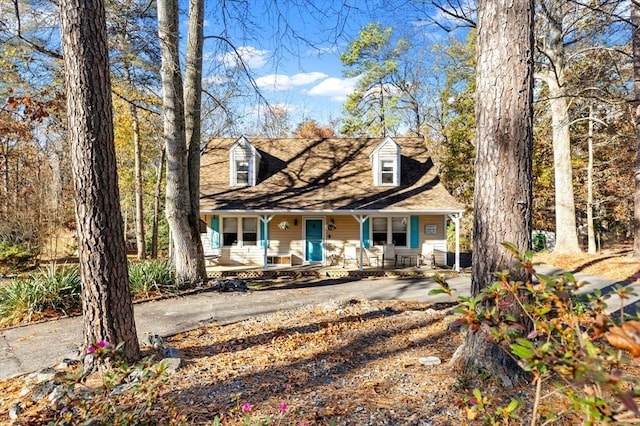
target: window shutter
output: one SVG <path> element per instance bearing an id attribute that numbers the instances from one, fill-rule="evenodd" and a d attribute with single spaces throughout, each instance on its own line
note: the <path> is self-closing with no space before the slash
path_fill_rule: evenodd
<path id="1" fill-rule="evenodd" d="M 362 229 L 363 231 L 363 248 L 370 248 L 370 221 L 368 217 L 363 223 Z"/>
<path id="2" fill-rule="evenodd" d="M 216 215 L 211 217 L 210 225 L 211 229 L 211 247 L 214 248 L 220 248 L 220 237 L 219 226 L 220 228 L 219 220 L 219 216 Z"/>
<path id="3" fill-rule="evenodd" d="M 265 226 L 265 222 L 264 221 L 259 219 L 259 228 L 260 232 L 259 241 L 259 247 L 262 248 L 269 247 L 268 236 L 268 226 Z"/>
<path id="4" fill-rule="evenodd" d="M 420 239 L 419 230 L 419 216 L 410 216 L 410 248 L 419 248 L 419 237 Z"/>

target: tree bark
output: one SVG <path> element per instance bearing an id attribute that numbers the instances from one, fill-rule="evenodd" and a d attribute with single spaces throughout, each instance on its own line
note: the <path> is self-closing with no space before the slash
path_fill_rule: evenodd
<path id="1" fill-rule="evenodd" d="M 84 346 L 103 340 L 115 344 L 124 343 L 125 354 L 129 360 L 138 360 L 140 356 L 129 284 L 122 218 L 120 209 L 113 130 L 111 92 L 104 6 L 102 0 L 62 0 L 60 4 L 62 45 L 64 50 L 65 74 L 69 136 L 71 143 L 80 270 L 83 285 L 82 296 Z"/>
<path id="2" fill-rule="evenodd" d="M 573 176 L 570 146 L 570 131 L 569 106 L 565 87 L 566 56 L 563 37 L 563 1 L 551 1 L 548 7 L 540 9 L 544 12 L 549 29 L 548 42 L 544 49 L 544 53 L 550 63 L 550 68 L 538 74 L 547 85 L 549 90 L 549 104 L 552 121 L 552 131 L 554 164 L 556 240 L 554 252 L 561 253 L 577 253 L 581 252 L 577 236 L 575 204 L 573 186 Z"/>
<path id="3" fill-rule="evenodd" d="M 593 105 L 589 105 L 588 137 L 587 139 L 588 145 L 587 181 L 587 223 L 588 245 L 588 254 L 597 254 L 597 248 L 595 238 L 595 229 L 593 215 L 593 165 L 594 161 L 593 154 L 593 130 L 594 126 L 593 115 Z"/>
<path id="4" fill-rule="evenodd" d="M 636 0 L 631 0 L 631 7 L 632 38 L 633 60 L 634 84 L 634 93 L 636 105 L 635 114 L 636 136 L 636 155 L 634 179 L 634 208 L 633 231 L 634 235 L 633 254 L 633 258 L 640 258 L 640 3 Z"/>
<path id="5" fill-rule="evenodd" d="M 159 220 L 162 189 L 162 178 L 165 165 L 165 151 L 164 147 L 161 151 L 161 155 L 158 167 L 156 171 L 156 182 L 154 194 L 154 207 L 153 216 L 151 250 L 151 259 L 157 259 L 158 253 L 158 242 Z"/>
<path id="6" fill-rule="evenodd" d="M 478 24 L 476 85 L 476 175 L 475 179 L 472 294 L 476 295 L 493 282 L 493 273 L 508 268 L 513 259 L 513 255 L 502 247 L 502 242 L 511 242 L 521 251 L 531 248 L 532 210 L 532 162 L 533 36 L 533 0 L 483 0 L 478 2 Z M 505 386 L 510 386 L 522 377 L 522 371 L 508 355 L 487 338 L 485 332 L 480 329 L 468 332 L 464 350 L 465 365 L 468 372 L 488 371 L 501 379 Z"/>
<path id="7" fill-rule="evenodd" d="M 166 188 L 166 214 L 169 225 L 174 251 L 173 261 L 176 269 L 176 279 L 179 285 L 186 286 L 199 282 L 203 279 L 198 268 L 198 256 L 197 243 L 194 238 L 189 221 L 191 210 L 188 169 L 188 154 L 186 142 L 183 85 L 179 59 L 178 6 L 177 0 L 158 0 L 157 5 L 160 42 L 161 46 L 164 124 L 164 131 L 167 165 Z"/>
<path id="8" fill-rule="evenodd" d="M 185 121 L 186 139 L 188 154 L 188 169 L 190 208 L 190 213 L 188 218 L 196 255 L 194 259 L 196 272 L 202 281 L 206 279 L 206 267 L 204 257 L 204 251 L 200 235 L 200 205 L 199 201 L 200 197 L 199 183 L 200 179 L 201 115 L 202 73 L 202 57 L 204 37 L 203 32 L 204 10 L 204 0 L 189 0 L 189 23 L 187 41 L 184 100 L 185 106 Z"/>

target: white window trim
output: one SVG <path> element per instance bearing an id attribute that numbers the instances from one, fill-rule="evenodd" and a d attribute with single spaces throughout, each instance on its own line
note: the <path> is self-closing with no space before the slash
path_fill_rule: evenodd
<path id="1" fill-rule="evenodd" d="M 376 218 L 384 218 L 387 220 L 387 224 L 386 233 L 387 233 L 386 244 L 393 244 L 393 239 L 392 218 L 403 218 L 407 220 L 406 237 L 406 245 L 396 245 L 396 248 L 410 248 L 411 228 L 411 223 L 410 216 L 398 215 L 400 216 L 370 216 L 371 225 L 369 231 L 369 240 L 371 241 L 371 245 L 375 244 L 373 236 L 374 231 L 373 224 L 373 220 Z M 380 247 L 379 245 L 376 247 Z"/>
<path id="2" fill-rule="evenodd" d="M 255 248 L 259 247 L 261 238 L 261 233 L 260 218 L 256 216 L 221 216 L 220 219 L 221 220 L 220 227 L 220 248 L 242 248 L 244 247 Z M 237 219 L 237 245 L 224 245 L 224 221 L 227 219 Z M 243 239 L 243 219 L 250 218 L 256 219 L 256 244 L 245 245 Z"/>
<path id="3" fill-rule="evenodd" d="M 378 164 L 378 180 L 379 186 L 398 186 L 397 179 L 398 174 L 397 171 L 397 161 L 395 157 L 380 157 Z M 383 162 L 390 162 L 392 167 L 391 173 L 392 175 L 392 183 L 387 183 L 383 182 Z"/>

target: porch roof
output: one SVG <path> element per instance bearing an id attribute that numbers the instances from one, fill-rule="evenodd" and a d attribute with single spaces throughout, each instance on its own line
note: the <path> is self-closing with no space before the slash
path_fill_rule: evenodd
<path id="1" fill-rule="evenodd" d="M 465 207 L 449 194 L 441 183 L 424 142 L 423 138 L 392 138 L 401 148 L 401 181 L 399 186 L 374 186 L 372 169 L 369 156 L 383 138 L 323 138 L 309 139 L 289 138 L 283 139 L 261 138 L 248 138 L 249 142 L 256 148 L 262 157 L 256 186 L 236 187 L 230 186 L 229 148 L 238 138 L 217 138 L 209 141 L 202 155 L 200 176 L 201 212 L 273 213 L 358 214 L 381 213 L 454 213 L 463 211 Z"/>

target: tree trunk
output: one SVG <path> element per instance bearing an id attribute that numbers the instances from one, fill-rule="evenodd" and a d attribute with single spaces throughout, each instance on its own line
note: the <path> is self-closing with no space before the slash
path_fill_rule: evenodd
<path id="1" fill-rule="evenodd" d="M 206 280 L 206 268 L 202 243 L 200 233 L 200 192 L 199 188 L 200 174 L 201 119 L 202 69 L 202 57 L 204 36 L 203 31 L 204 9 L 204 0 L 189 0 L 189 22 L 187 42 L 184 101 L 185 105 L 185 125 L 188 154 L 188 168 L 190 209 L 189 222 L 196 255 L 194 259 L 196 271 L 201 280 Z"/>
<path id="2" fill-rule="evenodd" d="M 635 114 L 636 136 L 636 155 L 634 179 L 634 210 L 633 231 L 634 235 L 633 254 L 633 258 L 640 258 L 640 5 L 637 0 L 632 0 L 631 5 L 632 39 L 633 55 L 634 85 L 634 91 L 636 106 Z"/>
<path id="3" fill-rule="evenodd" d="M 138 260 L 144 260 L 146 256 L 145 229 L 144 224 L 143 187 L 142 171 L 140 130 L 139 126 L 138 113 L 135 103 L 129 100 L 127 103 L 132 122 L 133 142 L 134 149 L 135 199 L 136 236 L 137 256 Z M 125 78 L 130 87 L 133 87 L 133 82 L 130 75 L 129 64 L 125 62 L 124 66 Z"/>
<path id="4" fill-rule="evenodd" d="M 128 274 L 118 187 L 113 129 L 111 91 L 104 6 L 101 0 L 62 0 L 60 4 L 61 18 L 61 33 L 66 73 L 67 105 L 69 136 L 71 143 L 80 269 L 83 284 L 82 297 L 84 346 L 103 340 L 114 344 L 125 343 L 124 349 L 128 360 L 137 360 L 141 356 L 136 333 Z"/>
<path id="5" fill-rule="evenodd" d="M 542 9 L 549 27 L 548 43 L 545 47 L 544 52 L 550 63 L 550 69 L 540 73 L 541 78 L 547 85 L 549 89 L 549 99 L 552 124 L 553 153 L 554 159 L 556 239 L 554 251 L 558 253 L 577 253 L 581 251 L 578 241 L 577 232 L 570 144 L 570 129 L 569 108 L 565 85 L 566 56 L 563 37 L 563 2 L 555 1 L 548 7 Z"/>
<path id="6" fill-rule="evenodd" d="M 501 242 L 511 242 L 522 251 L 531 248 L 532 210 L 532 166 L 533 32 L 533 0 L 483 0 L 478 2 L 478 23 L 476 89 L 476 176 L 475 181 L 472 292 L 476 296 L 493 282 L 493 273 L 507 268 L 514 259 L 512 255 L 502 247 Z M 469 372 L 487 371 L 500 378 L 505 386 L 510 386 L 522 378 L 522 371 L 510 357 L 490 340 L 482 329 L 468 332 L 464 350 L 465 365 Z"/>
<path id="7" fill-rule="evenodd" d="M 158 253 L 158 238 L 160 207 L 163 171 L 165 166 L 165 150 L 164 147 L 161 151 L 161 156 L 156 175 L 156 182 L 154 194 L 154 209 L 153 213 L 151 258 L 153 259 L 157 259 Z"/>
<path id="8" fill-rule="evenodd" d="M 588 137 L 588 153 L 587 176 L 587 223 L 588 245 L 588 254 L 597 254 L 597 249 L 595 239 L 595 233 L 593 215 L 593 134 L 593 129 L 594 125 L 593 116 L 593 105 L 589 105 Z"/>
<path id="9" fill-rule="evenodd" d="M 157 4 L 160 42 L 161 46 L 164 125 L 164 130 L 167 164 L 166 189 L 166 214 L 169 225 L 174 251 L 173 261 L 175 265 L 177 283 L 183 287 L 202 281 L 202 277 L 198 268 L 198 256 L 197 243 L 194 239 L 189 221 L 191 213 L 188 168 L 188 159 L 185 132 L 184 98 L 179 58 L 178 0 L 159 0 Z"/>

